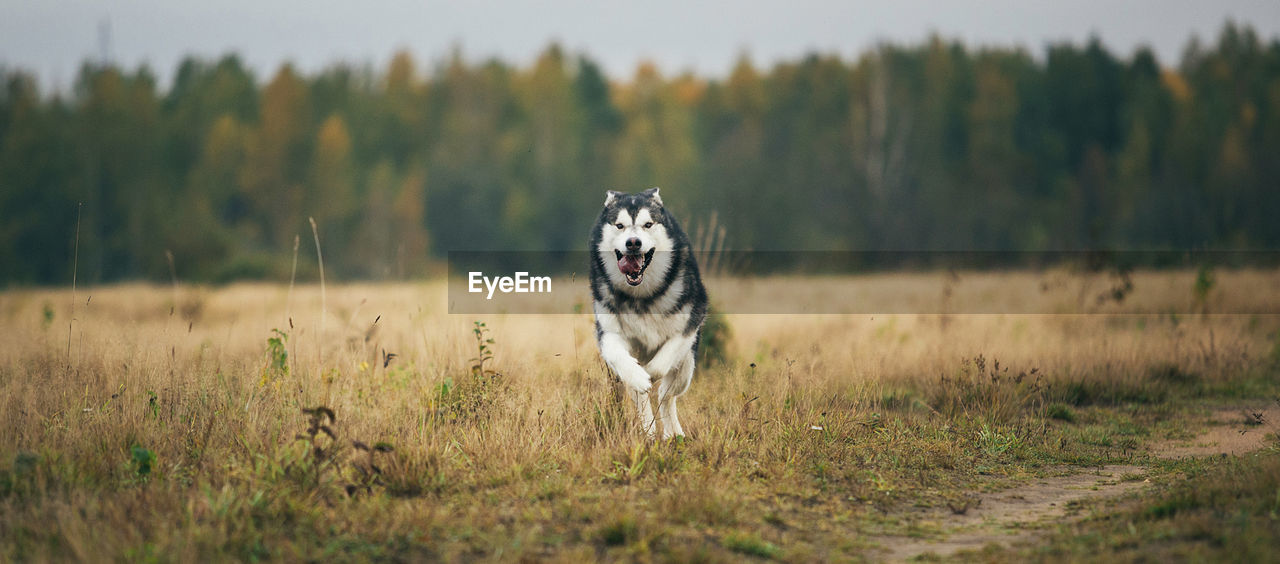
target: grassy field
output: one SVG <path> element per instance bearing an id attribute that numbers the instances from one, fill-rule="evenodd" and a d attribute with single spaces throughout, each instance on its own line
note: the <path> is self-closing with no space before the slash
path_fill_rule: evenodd
<path id="1" fill-rule="evenodd" d="M 1141 314 L 724 315 L 722 361 L 702 368 L 681 403 L 684 441 L 649 442 L 638 434 L 632 405 L 621 403 L 598 357 L 589 315 L 466 316 L 445 314 L 444 283 L 333 286 L 237 285 L 221 288 L 147 286 L 7 291 L 0 296 L 0 560 L 12 561 L 372 560 L 723 561 L 770 559 L 798 562 L 910 557 L 892 550 L 910 540 L 927 553 L 960 535 L 982 534 L 962 557 L 995 561 L 1165 558 L 1270 560 L 1280 553 L 1280 405 L 1280 316 L 1266 314 L 1280 298 L 1280 271 L 1219 271 L 1207 288 L 1194 272 L 1138 273 L 1128 297 Z M 825 283 L 913 288 L 959 300 L 1019 299 L 1013 281 L 1038 281 L 1092 311 L 1108 311 L 1091 297 L 1108 286 L 1062 275 L 1019 272 L 961 276 L 952 291 L 946 274 L 905 274 L 821 280 Z M 995 496 L 1044 481 L 1099 472 L 1099 468 L 1127 468 L 1090 489 L 1129 485 L 1115 494 L 1072 498 L 1058 515 L 994 519 Z M 1260 440 L 1248 453 L 1162 455 L 1165 445 L 1190 442 L 1217 422 Z"/>

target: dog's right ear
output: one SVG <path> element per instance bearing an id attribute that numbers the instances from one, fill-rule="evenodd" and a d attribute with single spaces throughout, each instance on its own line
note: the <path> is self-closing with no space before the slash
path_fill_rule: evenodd
<path id="1" fill-rule="evenodd" d="M 618 197 L 625 195 L 625 193 L 617 191 L 612 190 L 608 190 L 606 198 L 604 205 L 607 206 L 611 205 Z"/>

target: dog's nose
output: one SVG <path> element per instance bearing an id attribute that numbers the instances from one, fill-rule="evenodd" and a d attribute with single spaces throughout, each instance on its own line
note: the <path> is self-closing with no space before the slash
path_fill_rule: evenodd
<path id="1" fill-rule="evenodd" d="M 642 245 L 641 240 L 637 237 L 632 237 L 627 240 L 625 244 L 626 248 L 628 252 L 635 251 L 639 251 Z"/>

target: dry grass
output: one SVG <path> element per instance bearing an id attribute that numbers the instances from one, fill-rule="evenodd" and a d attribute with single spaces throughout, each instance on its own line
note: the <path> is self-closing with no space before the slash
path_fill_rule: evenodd
<path id="1" fill-rule="evenodd" d="M 864 558 L 875 534 L 909 534 L 911 506 L 942 506 L 968 491 L 1068 464 L 1131 461 L 1146 441 L 1176 432 L 1180 410 L 1202 401 L 1274 395 L 1279 319 L 1272 315 L 734 315 L 726 363 L 701 371 L 681 407 L 688 441 L 646 444 L 632 427 L 632 408 L 618 405 L 595 348 L 590 315 L 459 316 L 445 313 L 445 283 L 332 286 L 325 293 L 312 286 L 238 285 L 222 288 L 125 286 L 78 289 L 68 353 L 69 290 L 9 291 L 0 299 L 0 559 L 373 559 L 732 560 L 746 556 L 797 561 Z M 1141 274 L 1132 297 L 1150 312 L 1185 310 L 1195 273 Z M 1220 301 L 1266 309 L 1277 300 L 1275 272 L 1219 272 Z M 819 281 L 823 284 L 893 284 L 939 290 L 946 276 L 922 274 Z M 476 320 L 486 323 L 494 357 L 477 368 Z M 996 275 L 983 276 L 986 290 L 958 300 L 1003 298 Z M 333 410 L 333 421 L 304 411 L 318 406 Z M 1012 272 L 1010 285 L 1034 275 Z"/>

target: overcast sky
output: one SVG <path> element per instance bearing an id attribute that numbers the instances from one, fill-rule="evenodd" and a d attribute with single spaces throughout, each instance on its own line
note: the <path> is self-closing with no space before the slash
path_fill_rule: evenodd
<path id="1" fill-rule="evenodd" d="M 852 57 L 883 40 L 917 43 L 933 32 L 974 45 L 1022 46 L 1039 56 L 1047 43 L 1068 40 L 1082 43 L 1094 32 L 1114 51 L 1128 56 L 1138 44 L 1152 45 L 1163 64 L 1174 65 L 1190 36 L 1211 40 L 1228 18 L 1251 25 L 1265 38 L 1280 37 L 1280 0 L 1096 0 L 884 1 L 797 0 L 764 3 L 739 0 L 653 0 L 626 3 L 603 0 L 547 0 L 512 2 L 477 0 L 448 2 L 391 0 L 0 0 L 0 65 L 37 71 L 44 89 L 69 87 L 82 60 L 99 57 L 102 22 L 110 22 L 110 59 L 131 68 L 145 61 L 166 85 L 179 60 L 189 54 L 211 57 L 238 51 L 264 80 L 284 61 L 292 61 L 308 73 L 338 61 L 383 65 L 397 49 L 409 49 L 424 68 L 458 45 L 470 60 L 497 56 L 517 65 L 529 62 L 552 41 L 596 59 L 613 77 L 629 78 L 639 60 L 653 60 L 666 73 L 691 70 L 705 76 L 725 76 L 741 52 L 763 65 L 817 51 Z"/>

